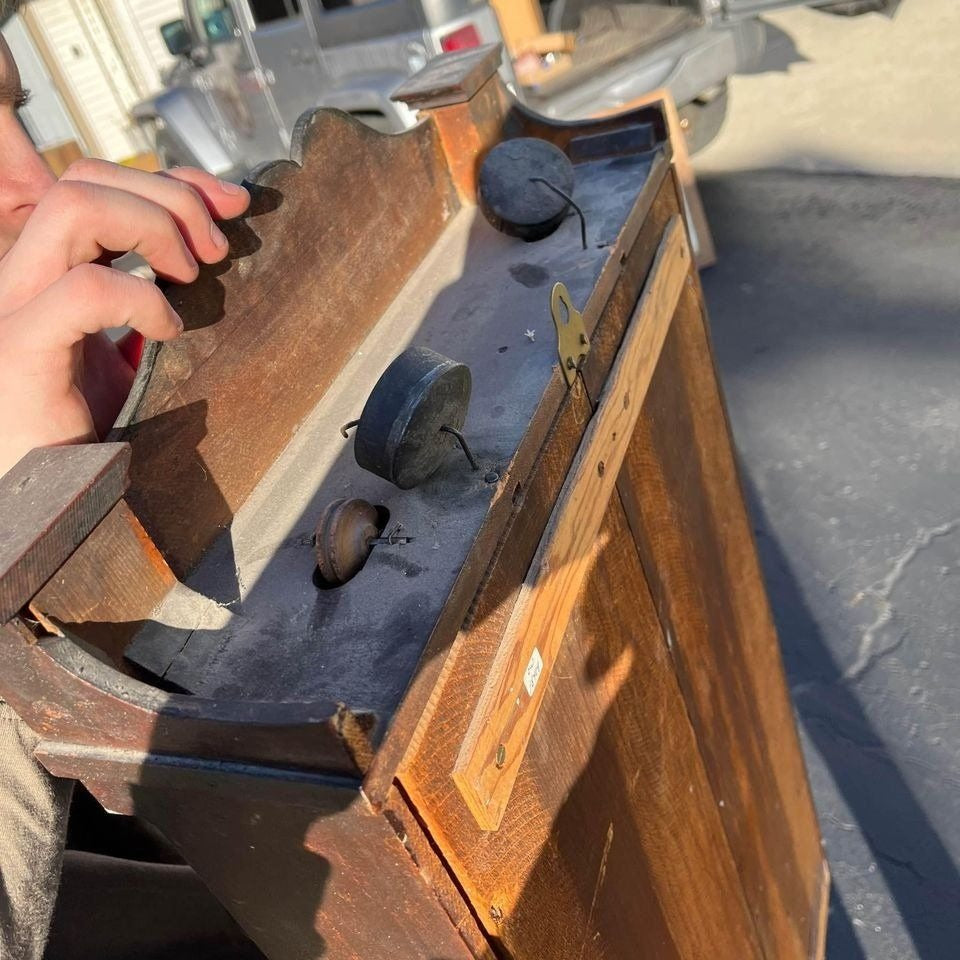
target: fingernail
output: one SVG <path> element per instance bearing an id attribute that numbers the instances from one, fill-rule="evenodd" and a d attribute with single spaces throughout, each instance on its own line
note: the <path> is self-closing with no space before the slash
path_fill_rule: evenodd
<path id="1" fill-rule="evenodd" d="M 220 180 L 220 186 L 223 192 L 232 195 L 238 195 L 247 193 L 245 188 L 237 184 L 227 181 Z"/>
<path id="2" fill-rule="evenodd" d="M 213 221 L 211 221 L 210 235 L 214 244 L 219 247 L 225 247 L 228 243 L 227 239 L 223 233 Z"/>

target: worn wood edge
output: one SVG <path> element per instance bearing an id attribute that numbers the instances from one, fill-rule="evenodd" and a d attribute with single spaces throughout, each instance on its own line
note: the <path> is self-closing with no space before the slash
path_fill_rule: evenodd
<path id="1" fill-rule="evenodd" d="M 439 736 L 459 744 L 486 675 L 485 669 L 465 687 L 461 673 L 467 661 L 477 661 L 476 646 L 478 635 L 487 635 L 483 615 L 476 624 L 471 617 L 465 622 L 455 642 L 455 653 L 447 661 L 438 682 L 431 707 L 449 708 L 452 699 L 465 701 L 462 709 L 456 708 L 455 727 L 450 730 L 446 712 L 437 717 L 431 712 L 418 730 L 415 744 L 396 778 L 398 786 L 468 897 L 484 930 L 494 943 L 501 932 L 499 923 L 482 908 L 486 901 L 477 887 L 459 840 L 461 825 L 469 826 L 471 815 L 456 816 L 452 822 L 435 803 L 437 790 L 459 797 L 447 778 L 448 766 L 435 767 L 423 754 Z M 517 529 L 527 522 L 530 491 L 538 487 L 535 519 L 521 549 L 521 574 L 511 578 L 517 588 L 502 601 L 507 617 L 520 592 L 522 573 L 529 568 L 557 497 L 570 470 L 592 410 L 582 386 L 577 383 L 572 390 L 565 390 L 566 399 L 537 457 L 526 487 L 527 493 L 511 515 L 511 521 L 494 557 L 477 598 L 477 606 L 482 606 L 490 584 L 497 580 L 501 566 L 517 546 Z M 491 663 L 502 628 L 482 641 L 483 651 L 479 663 Z M 550 461 L 558 462 L 558 470 L 550 469 Z"/>
<path id="2" fill-rule="evenodd" d="M 597 410 L 586 431 L 504 635 L 451 775 L 468 808 L 484 830 L 498 828 L 522 762 L 578 590 L 593 560 L 593 547 L 606 505 L 616 486 L 616 480 L 687 274 L 690 255 L 685 233 L 677 217 L 667 227 L 645 288 L 612 369 Z"/>
<path id="3" fill-rule="evenodd" d="M 802 749 L 783 659 L 783 653 L 771 605 L 764 572 L 761 565 L 756 533 L 750 519 L 741 462 L 732 441 L 734 433 L 716 359 L 710 323 L 702 286 L 698 276 L 693 276 L 691 285 L 693 294 L 699 306 L 700 328 L 708 349 L 709 364 L 717 388 L 720 410 L 725 431 L 730 440 L 730 455 L 736 488 L 743 513 L 745 535 L 749 543 L 758 580 L 762 590 L 764 616 L 774 642 L 776 670 L 774 682 L 779 683 L 786 708 L 786 713 L 791 719 L 788 728 L 792 738 L 792 751 L 803 773 L 801 788 L 805 795 L 807 809 L 813 834 L 822 846 L 822 837 L 817 816 L 806 760 Z M 828 882 L 825 891 L 821 891 L 821 896 L 829 896 L 829 866 L 825 859 L 823 863 Z M 826 919 L 823 919 L 824 928 L 822 936 L 826 937 Z M 821 915 L 825 918 L 827 913 L 822 910 Z"/>
<path id="4" fill-rule="evenodd" d="M 487 938 L 487 934 L 474 909 L 471 901 L 429 829 L 423 821 L 411 799 L 400 784 L 395 784 L 388 793 L 381 811 L 414 863 L 414 865 L 428 885 L 471 952 L 477 960 L 496 960 L 496 955 Z"/>
<path id="5" fill-rule="evenodd" d="M 122 669 L 122 654 L 142 620 L 177 582 L 174 574 L 126 501 L 122 498 L 90 533 L 87 538 L 33 597 L 29 606 L 30 611 L 49 633 L 65 636 L 58 623 L 68 623 L 75 634 L 99 649 Z M 118 558 L 126 561 L 121 569 L 122 589 L 104 590 L 105 583 L 115 584 L 118 574 L 110 568 Z M 93 546 L 101 542 L 109 545 L 95 551 L 105 558 L 104 566 L 89 564 L 87 559 Z M 134 607 L 113 608 L 113 602 L 134 598 Z M 105 638 L 100 631 L 105 622 L 110 624 L 111 635 Z M 95 583 L 98 589 L 88 589 Z"/>
<path id="6" fill-rule="evenodd" d="M 451 591 L 450 597 L 425 647 L 413 677 L 366 775 L 363 788 L 374 807 L 384 801 L 405 758 L 414 755 L 433 715 L 437 702 L 436 693 L 441 678 L 455 660 L 461 644 L 466 641 L 460 629 L 471 605 L 490 573 L 490 564 L 478 570 L 466 561 Z M 542 442 L 549 433 L 567 395 L 565 381 L 558 367 L 516 454 L 515 459 L 499 484 L 486 519 L 476 537 L 471 553 L 488 545 L 493 555 L 508 526 L 513 510 L 510 493 L 518 482 L 524 486 L 541 452 Z M 650 211 L 669 172 L 669 159 L 660 153 L 655 159 L 646 182 L 638 195 L 591 296 L 582 312 L 589 333 L 596 327 L 623 271 L 627 259 L 646 223 Z"/>
<path id="7" fill-rule="evenodd" d="M 36 448 L 28 453 L 0 479 L 0 512 L 6 528 L 5 541 L 0 550 L 0 624 L 9 621 L 55 573 L 122 497 L 127 486 L 131 452 L 129 445 L 117 443 Z M 33 525 L 17 534 L 15 518 Z"/>
<path id="8" fill-rule="evenodd" d="M 809 955 L 812 960 L 825 960 L 826 952 L 827 931 L 829 916 L 829 899 L 831 887 L 831 873 L 828 861 L 824 859 L 822 863 L 822 869 L 818 905 L 818 913 L 813 930 L 813 936 Z"/>
<path id="9" fill-rule="evenodd" d="M 128 788 L 150 783 L 143 771 L 152 766 L 169 769 L 186 778 L 194 774 L 200 775 L 233 776 L 244 779 L 246 796 L 270 796 L 276 789 L 276 785 L 302 783 L 313 786 L 347 791 L 360 799 L 361 793 L 356 780 L 342 774 L 283 768 L 213 758 L 177 756 L 149 750 L 137 750 L 46 740 L 41 740 L 33 754 L 52 775 L 59 777 L 83 781 L 89 778 L 92 771 L 102 771 L 101 775 L 119 767 L 125 767 L 132 771 L 131 777 L 119 778 Z"/>

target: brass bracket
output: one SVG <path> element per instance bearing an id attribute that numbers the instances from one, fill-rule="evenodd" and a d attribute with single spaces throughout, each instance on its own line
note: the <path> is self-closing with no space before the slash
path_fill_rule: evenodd
<path id="1" fill-rule="evenodd" d="M 590 345 L 581 313 L 574 307 L 568 290 L 562 282 L 557 282 L 552 289 L 551 298 L 551 314 L 556 328 L 560 366 L 569 386 L 573 385 L 576 380 L 578 371 L 590 350 Z"/>

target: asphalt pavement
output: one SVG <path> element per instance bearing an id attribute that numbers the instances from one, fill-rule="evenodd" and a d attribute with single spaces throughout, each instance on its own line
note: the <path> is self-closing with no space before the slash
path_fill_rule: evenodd
<path id="1" fill-rule="evenodd" d="M 803 9 L 771 17 L 772 56 L 782 58 L 785 49 L 804 56 L 800 66 L 733 79 L 729 119 L 719 139 L 695 160 L 720 262 L 703 274 L 716 350 L 783 649 L 834 884 L 828 935 L 828 960 L 951 960 L 960 956 L 960 268 L 960 138 L 960 123 L 952 120 L 883 152 L 889 140 L 877 133 L 893 101 L 921 103 L 929 78 L 938 76 L 960 103 L 960 5 L 953 0 L 904 0 L 894 20 L 872 15 L 848 21 Z M 864 104 L 855 122 L 836 114 L 855 100 Z M 890 67 L 868 78 L 861 67 L 872 60 Z M 924 70 L 916 72 L 911 43 L 923 52 Z M 899 66 L 884 56 L 899 47 Z M 902 171 L 942 176 L 897 176 Z"/>

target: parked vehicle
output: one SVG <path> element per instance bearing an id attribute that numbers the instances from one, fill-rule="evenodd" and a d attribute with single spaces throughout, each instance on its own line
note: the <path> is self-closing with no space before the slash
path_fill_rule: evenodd
<path id="1" fill-rule="evenodd" d="M 504 40 L 499 21 L 492 4 L 479 0 L 273 0 L 184 0 L 184 18 L 160 28 L 168 49 L 178 58 L 160 95 L 134 109 L 134 117 L 150 133 L 162 163 L 200 165 L 222 176 L 240 177 L 260 162 L 287 155 L 294 123 L 303 111 L 319 105 L 340 108 L 380 131 L 397 132 L 416 122 L 406 106 L 390 101 L 390 93 L 437 54 Z M 657 0 L 611 3 L 598 0 L 554 0 L 543 4 L 546 25 L 553 31 L 577 31 L 577 42 L 562 70 L 545 70 L 538 80 L 520 86 L 507 55 L 501 71 L 506 82 L 520 98 L 548 116 L 574 118 L 616 107 L 655 88 L 666 85 L 678 103 L 723 115 L 726 78 L 756 62 L 764 50 L 765 30 L 756 15 L 768 9 L 799 4 L 803 0 Z"/>

